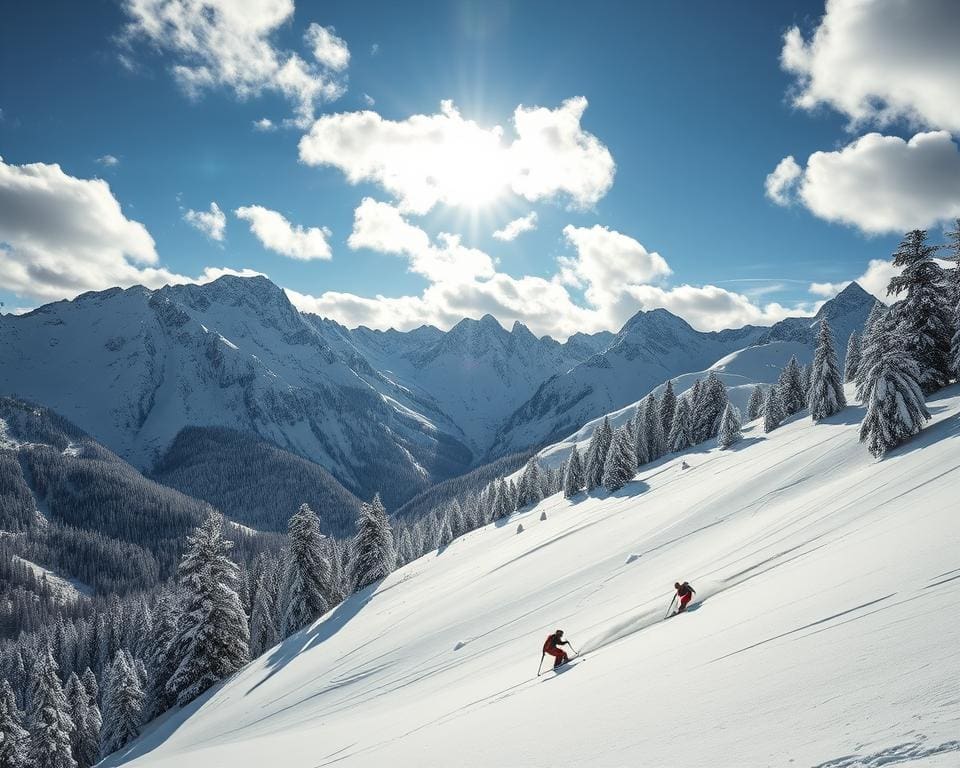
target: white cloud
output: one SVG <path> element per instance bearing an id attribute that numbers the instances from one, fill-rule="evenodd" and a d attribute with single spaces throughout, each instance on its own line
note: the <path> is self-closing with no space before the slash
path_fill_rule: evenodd
<path id="1" fill-rule="evenodd" d="M 275 130 L 276 126 L 271 119 L 264 117 L 254 121 L 252 124 L 255 131 L 264 132 L 269 132 Z"/>
<path id="2" fill-rule="evenodd" d="M 254 274 L 248 270 L 237 271 L 226 268 L 208 268 L 197 279 L 177 274 L 161 266 L 153 239 L 143 225 L 126 217 L 106 181 L 98 179 L 81 179 L 65 174 L 59 165 L 40 163 L 17 165 L 6 164 L 0 158 L 0 285 L 15 294 L 42 300 L 70 298 L 87 291 L 140 284 L 153 288 L 172 283 L 206 282 L 223 274 Z"/>
<path id="3" fill-rule="evenodd" d="M 426 277 L 433 282 L 459 282 L 480 277 L 490 277 L 494 275 L 493 261 L 485 252 L 462 245 L 459 235 L 444 233 L 439 234 L 437 244 L 432 243 L 426 232 L 404 220 L 399 210 L 391 205 L 365 197 L 355 212 L 353 231 L 348 239 L 348 246 L 353 249 L 367 248 L 379 252 L 406 256 L 409 261 L 410 270 Z"/>
<path id="4" fill-rule="evenodd" d="M 216 202 L 211 202 L 209 211 L 198 211 L 190 209 L 185 212 L 183 216 L 184 220 L 212 240 L 222 242 L 225 237 L 226 219 L 225 215 Z"/>
<path id="5" fill-rule="evenodd" d="M 237 217 L 248 222 L 252 232 L 266 248 L 286 256 L 303 261 L 316 259 L 329 260 L 332 255 L 328 240 L 331 231 L 325 228 L 294 226 L 278 212 L 256 205 L 237 208 L 234 213 Z"/>
<path id="6" fill-rule="evenodd" d="M 375 99 L 367 93 L 363 93 L 362 98 L 367 107 L 371 107 L 375 105 Z"/>
<path id="7" fill-rule="evenodd" d="M 612 184 L 616 165 L 606 147 L 594 136 L 582 130 L 580 120 L 588 102 L 581 97 L 566 100 L 558 109 L 517 107 L 513 117 L 516 139 L 505 145 L 502 127 L 483 128 L 473 120 L 465 120 L 450 100 L 442 102 L 439 114 L 413 115 L 401 121 L 386 120 L 372 110 L 326 115 L 317 120 L 299 143 L 300 160 L 309 165 L 328 165 L 340 169 L 350 183 L 375 182 L 394 195 L 404 212 L 424 214 L 440 202 L 450 205 L 468 205 L 490 200 L 509 190 L 531 201 L 562 197 L 578 208 L 589 207 L 604 196 Z"/>
<path id="8" fill-rule="evenodd" d="M 178 61 L 172 68 L 174 76 L 189 95 L 197 98 L 203 91 L 216 87 L 226 87 L 242 99 L 260 95 L 264 91 L 278 92 L 294 103 L 298 125 L 309 125 L 317 105 L 341 96 L 345 88 L 330 67 L 308 63 L 296 53 L 277 49 L 271 41 L 272 36 L 291 19 L 294 11 L 293 0 L 125 0 L 124 7 L 130 20 L 126 28 L 125 39 L 129 45 L 140 39 L 147 40 L 160 50 L 174 53 Z M 311 44 L 316 36 L 311 27 L 306 41 Z"/>
<path id="9" fill-rule="evenodd" d="M 370 56 L 374 56 L 378 55 L 380 48 L 379 43 L 374 42 L 371 46 L 370 51 Z"/>
<path id="10" fill-rule="evenodd" d="M 496 239 L 503 241 L 514 241 L 519 235 L 536 229 L 538 217 L 536 212 L 533 211 L 525 216 L 513 220 L 509 222 L 502 228 L 495 231 L 492 236 Z"/>
<path id="11" fill-rule="evenodd" d="M 308 28 L 305 38 L 308 44 L 312 47 L 315 60 L 325 67 L 336 72 L 341 72 L 349 66 L 350 54 L 346 41 L 336 35 L 333 27 L 324 27 L 313 22 Z"/>
<path id="12" fill-rule="evenodd" d="M 960 5 L 954 0 L 828 0 L 824 17 L 810 39 L 806 40 L 798 27 L 792 27 L 785 35 L 781 58 L 782 68 L 798 77 L 794 103 L 807 110 L 825 104 L 847 115 L 855 125 L 873 121 L 882 125 L 901 117 L 917 124 L 960 133 L 960 58 L 957 54 L 957 42 L 960 38 Z"/>
<path id="13" fill-rule="evenodd" d="M 97 163 L 107 167 L 113 167 L 119 165 L 120 162 L 118 158 L 110 154 L 106 154 L 96 159 Z"/>
<path id="14" fill-rule="evenodd" d="M 947 132 L 918 133 L 907 142 L 898 137 L 869 133 L 837 151 L 812 153 L 805 168 L 786 185 L 776 190 L 783 200 L 775 199 L 782 204 L 794 196 L 819 218 L 855 226 L 869 234 L 901 232 L 916 228 L 926 228 L 945 220 L 960 216 L 960 151 Z M 771 176 L 776 176 L 786 161 L 782 161 Z"/>
<path id="15" fill-rule="evenodd" d="M 836 282 L 838 283 L 822 282 L 814 282 L 809 285 L 809 292 L 815 295 L 828 299 L 833 297 L 839 293 L 849 285 L 851 281 Z"/>
<path id="16" fill-rule="evenodd" d="M 802 169 L 791 154 L 780 161 L 772 173 L 766 177 L 765 188 L 767 197 L 779 205 L 787 205 L 792 203 L 796 185 L 802 174 Z"/>

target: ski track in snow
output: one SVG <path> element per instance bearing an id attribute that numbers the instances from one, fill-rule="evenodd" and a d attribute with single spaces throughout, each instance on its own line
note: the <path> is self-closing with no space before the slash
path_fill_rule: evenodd
<path id="1" fill-rule="evenodd" d="M 275 648 L 194 704 L 149 726 L 139 742 L 103 765 L 257 768 L 281 758 L 284 768 L 336 766 L 621 766 L 875 768 L 896 764 L 943 768 L 960 765 L 960 648 L 946 639 L 960 635 L 960 521 L 955 511 L 960 457 L 960 385 L 934 398 L 935 419 L 924 432 L 877 463 L 856 440 L 861 409 L 854 406 L 819 426 L 797 417 L 766 437 L 748 425 L 743 446 L 731 451 L 694 449 L 683 456 L 696 472 L 678 472 L 681 457 L 669 456 L 638 474 L 623 490 L 566 500 L 555 496 L 507 520 L 459 538 L 442 552 L 429 554 L 347 601 L 314 625 Z M 589 666 L 536 678 L 534 668 L 544 635 L 560 626 Z M 688 579 L 698 592 L 686 613 L 664 620 L 673 581 Z M 519 520 L 527 533 L 512 535 Z"/>

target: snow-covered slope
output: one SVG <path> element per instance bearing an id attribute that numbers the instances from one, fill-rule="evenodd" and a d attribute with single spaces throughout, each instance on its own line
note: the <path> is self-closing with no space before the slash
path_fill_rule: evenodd
<path id="1" fill-rule="evenodd" d="M 250 431 L 325 466 L 350 490 L 366 497 L 381 487 L 392 502 L 400 502 L 433 481 L 461 471 L 472 459 L 466 448 L 430 423 L 430 419 L 378 391 L 328 345 L 312 325 L 292 307 L 282 290 L 264 278 L 224 277 L 205 286 L 172 286 L 153 291 L 140 287 L 85 294 L 73 301 L 53 303 L 21 317 L 0 316 L 0 392 L 43 403 L 70 419 L 114 451 L 141 468 L 149 467 L 185 426 L 218 426 Z"/>
<path id="2" fill-rule="evenodd" d="M 399 570 L 255 661 L 209 695 L 150 727 L 140 740 L 105 765 L 254 768 L 273 763 L 289 768 L 348 766 L 768 766 L 870 767 L 894 764 L 942 768 L 960 763 L 960 644 L 960 521 L 955 504 L 960 472 L 960 385 L 931 399 L 934 420 L 923 433 L 878 462 L 856 440 L 862 409 L 854 406 L 818 425 L 798 417 L 766 437 L 752 424 L 735 450 L 690 452 L 684 472 L 676 455 L 650 466 L 614 496 L 551 498 L 501 525 L 482 528 Z M 561 673 L 535 677 L 543 637 L 559 626 L 584 658 Z M 675 579 L 689 579 L 699 594 L 689 614 L 663 621 Z"/>

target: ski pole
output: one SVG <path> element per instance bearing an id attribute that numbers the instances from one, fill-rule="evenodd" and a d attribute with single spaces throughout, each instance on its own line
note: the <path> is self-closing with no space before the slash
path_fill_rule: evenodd
<path id="1" fill-rule="evenodd" d="M 569 644 L 570 648 L 574 653 L 576 657 L 577 655 L 578 657 L 579 653 L 568 641 L 568 646 Z"/>
<path id="2" fill-rule="evenodd" d="M 670 614 L 670 612 L 676 599 L 676 595 L 675 593 L 671 600 L 671 602 L 668 608 L 668 610 L 664 618 L 667 618 Z"/>
<path id="3" fill-rule="evenodd" d="M 538 671 L 537 676 L 539 677 L 541 674 L 542 663 L 545 657 L 545 653 L 542 655 L 540 664 L 538 666 Z"/>

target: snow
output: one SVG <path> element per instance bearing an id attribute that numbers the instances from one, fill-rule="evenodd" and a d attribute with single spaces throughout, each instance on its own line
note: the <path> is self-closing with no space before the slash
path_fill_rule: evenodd
<path id="1" fill-rule="evenodd" d="M 876 462 L 857 439 L 862 407 L 850 407 L 816 425 L 799 415 L 764 437 L 757 422 L 744 428 L 744 440 L 728 450 L 695 450 L 651 464 L 614 495 L 550 497 L 527 511 L 458 539 L 441 553 L 426 555 L 345 602 L 312 626 L 265 654 L 211 693 L 149 727 L 125 755 L 114 755 L 104 765 L 253 768 L 282 762 L 284 768 L 407 766 L 810 766 L 846 768 L 900 764 L 939 768 L 960 764 L 960 645 L 960 520 L 955 505 L 960 476 L 960 385 L 931 398 L 932 423 L 919 435 Z M 534 676 L 542 641 L 557 626 L 588 660 L 559 675 Z M 663 621 L 675 580 L 689 580 L 698 593 L 689 613 Z"/>
<path id="2" fill-rule="evenodd" d="M 55 572 L 23 558 L 14 555 L 13 560 L 23 563 L 39 578 L 45 578 L 46 582 L 62 602 L 75 602 L 80 599 L 93 596 L 93 590 L 90 586 L 79 580 L 62 577 Z"/>

